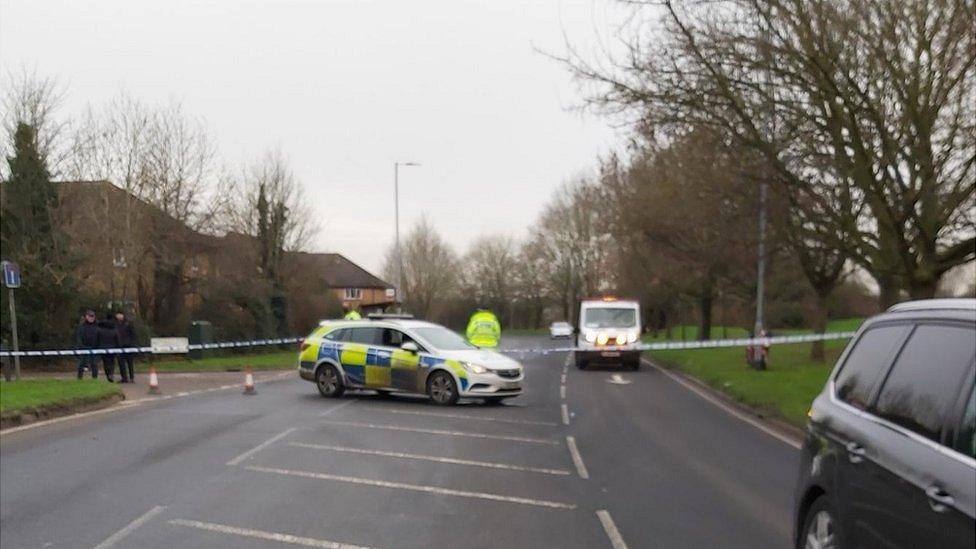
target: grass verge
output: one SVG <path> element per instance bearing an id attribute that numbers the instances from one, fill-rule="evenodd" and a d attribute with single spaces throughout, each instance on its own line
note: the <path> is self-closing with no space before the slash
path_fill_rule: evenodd
<path id="1" fill-rule="evenodd" d="M 198 372 L 221 371 L 240 371 L 247 367 L 257 370 L 285 370 L 297 368 L 298 354 L 297 348 L 296 350 L 248 354 L 240 354 L 212 357 L 196 360 L 185 358 L 168 357 L 162 360 L 155 360 L 151 363 L 156 367 L 158 372 Z M 138 365 L 137 370 L 144 372 L 148 371 L 150 363 L 146 361 Z"/>
<path id="2" fill-rule="evenodd" d="M 122 396 L 122 391 L 117 385 L 108 383 L 103 379 L 87 380 L 59 379 L 26 379 L 12 382 L 0 381 L 0 419 L 15 421 L 22 416 L 28 414 L 36 416 L 61 413 L 70 413 L 75 408 L 88 406 L 105 401 L 112 401 Z"/>
<path id="3" fill-rule="evenodd" d="M 771 348 L 768 369 L 762 372 L 752 370 L 746 365 L 744 348 L 725 348 L 660 351 L 651 352 L 650 356 L 659 363 L 693 376 L 740 402 L 799 427 L 805 425 L 807 412 L 812 401 L 821 390 L 833 366 L 846 344 L 846 340 L 827 341 L 825 347 L 826 360 L 821 363 L 810 360 L 811 344 L 776 345 Z M 828 331 L 847 331 L 856 329 L 861 319 L 846 319 L 829 323 Z"/>

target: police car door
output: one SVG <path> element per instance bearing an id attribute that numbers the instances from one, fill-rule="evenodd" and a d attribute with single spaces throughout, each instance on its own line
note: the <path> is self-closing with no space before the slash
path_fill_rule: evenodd
<path id="1" fill-rule="evenodd" d="M 382 388 L 390 386 L 390 352 L 379 348 L 382 335 L 382 328 L 374 327 L 354 327 L 349 329 L 349 334 L 340 354 L 340 361 L 347 378 L 352 384 L 365 387 Z"/>
<path id="2" fill-rule="evenodd" d="M 409 336 L 398 330 L 385 327 L 383 335 L 383 344 L 392 350 L 391 361 L 391 375 L 392 387 L 400 390 L 412 392 L 423 392 L 422 382 L 419 375 L 420 363 L 420 354 L 401 349 L 402 344 L 409 341 L 413 341 Z"/>

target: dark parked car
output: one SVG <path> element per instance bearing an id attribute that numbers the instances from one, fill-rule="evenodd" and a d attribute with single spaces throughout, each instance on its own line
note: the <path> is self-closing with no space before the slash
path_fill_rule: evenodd
<path id="1" fill-rule="evenodd" d="M 949 299 L 918 301 L 900 304 L 866 322 L 841 356 L 822 393 L 814 400 L 803 448 L 795 502 L 795 544 L 802 548 L 839 547 L 976 547 L 976 388 L 976 299 Z"/>

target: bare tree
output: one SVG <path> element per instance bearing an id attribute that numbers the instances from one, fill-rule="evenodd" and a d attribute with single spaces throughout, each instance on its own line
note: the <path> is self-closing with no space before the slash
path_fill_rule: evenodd
<path id="1" fill-rule="evenodd" d="M 605 201 L 600 186 L 581 179 L 565 185 L 556 192 L 531 232 L 529 240 L 544 260 L 546 270 L 543 281 L 554 301 L 560 303 L 564 318 L 569 318 L 575 302 L 578 298 L 605 290 L 610 286 L 609 272 L 611 238 L 603 205 Z"/>
<path id="2" fill-rule="evenodd" d="M 7 85 L 3 91 L 2 103 L 4 114 L 2 121 L 5 136 L 0 143 L 0 157 L 6 158 L 13 149 L 14 136 L 19 123 L 24 123 L 34 128 L 39 152 L 53 179 L 59 178 L 68 154 L 65 144 L 70 125 L 57 114 L 62 105 L 66 92 L 65 87 L 53 78 L 40 76 L 35 72 L 22 67 L 18 73 L 8 72 L 6 76 Z M 5 180 L 5 166 L 0 169 L 0 180 Z"/>
<path id="3" fill-rule="evenodd" d="M 451 247 L 446 243 L 427 219 L 422 217 L 407 236 L 402 246 L 403 276 L 403 291 L 404 306 L 408 311 L 417 314 L 423 318 L 434 318 L 443 311 L 445 305 L 453 296 L 459 284 L 457 255 Z M 383 271 L 386 278 L 391 281 L 397 274 L 397 260 L 395 247 L 391 247 L 387 252 Z"/>
<path id="4" fill-rule="evenodd" d="M 945 271 L 976 258 L 976 48 L 972 48 L 974 9 L 971 0 L 726 0 L 715 2 L 628 2 L 635 8 L 626 31 L 624 53 L 605 62 L 587 60 L 573 51 L 565 60 L 582 81 L 594 84 L 588 101 L 602 109 L 633 112 L 646 128 L 680 134 L 692 126 L 710 126 L 760 153 L 796 207 L 807 208 L 806 218 L 820 217 L 838 230 L 806 234 L 835 239 L 828 247 L 840 249 L 869 271 L 882 287 L 883 299 L 889 299 L 903 286 L 915 297 L 931 296 Z"/>
<path id="5" fill-rule="evenodd" d="M 508 326 L 512 326 L 514 322 L 516 289 L 515 273 L 519 262 L 518 249 L 514 240 L 510 237 L 503 235 L 487 235 L 477 239 L 471 244 L 463 262 L 464 270 L 464 285 L 467 292 L 483 306 L 488 307 L 501 318 L 505 319 Z"/>

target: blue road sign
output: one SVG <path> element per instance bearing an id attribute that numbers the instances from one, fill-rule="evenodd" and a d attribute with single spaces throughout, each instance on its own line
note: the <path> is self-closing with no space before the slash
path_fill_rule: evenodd
<path id="1" fill-rule="evenodd" d="M 17 264 L 10 261 L 2 261 L 3 281 L 5 287 L 13 289 L 21 287 L 21 275 L 19 267 Z"/>

